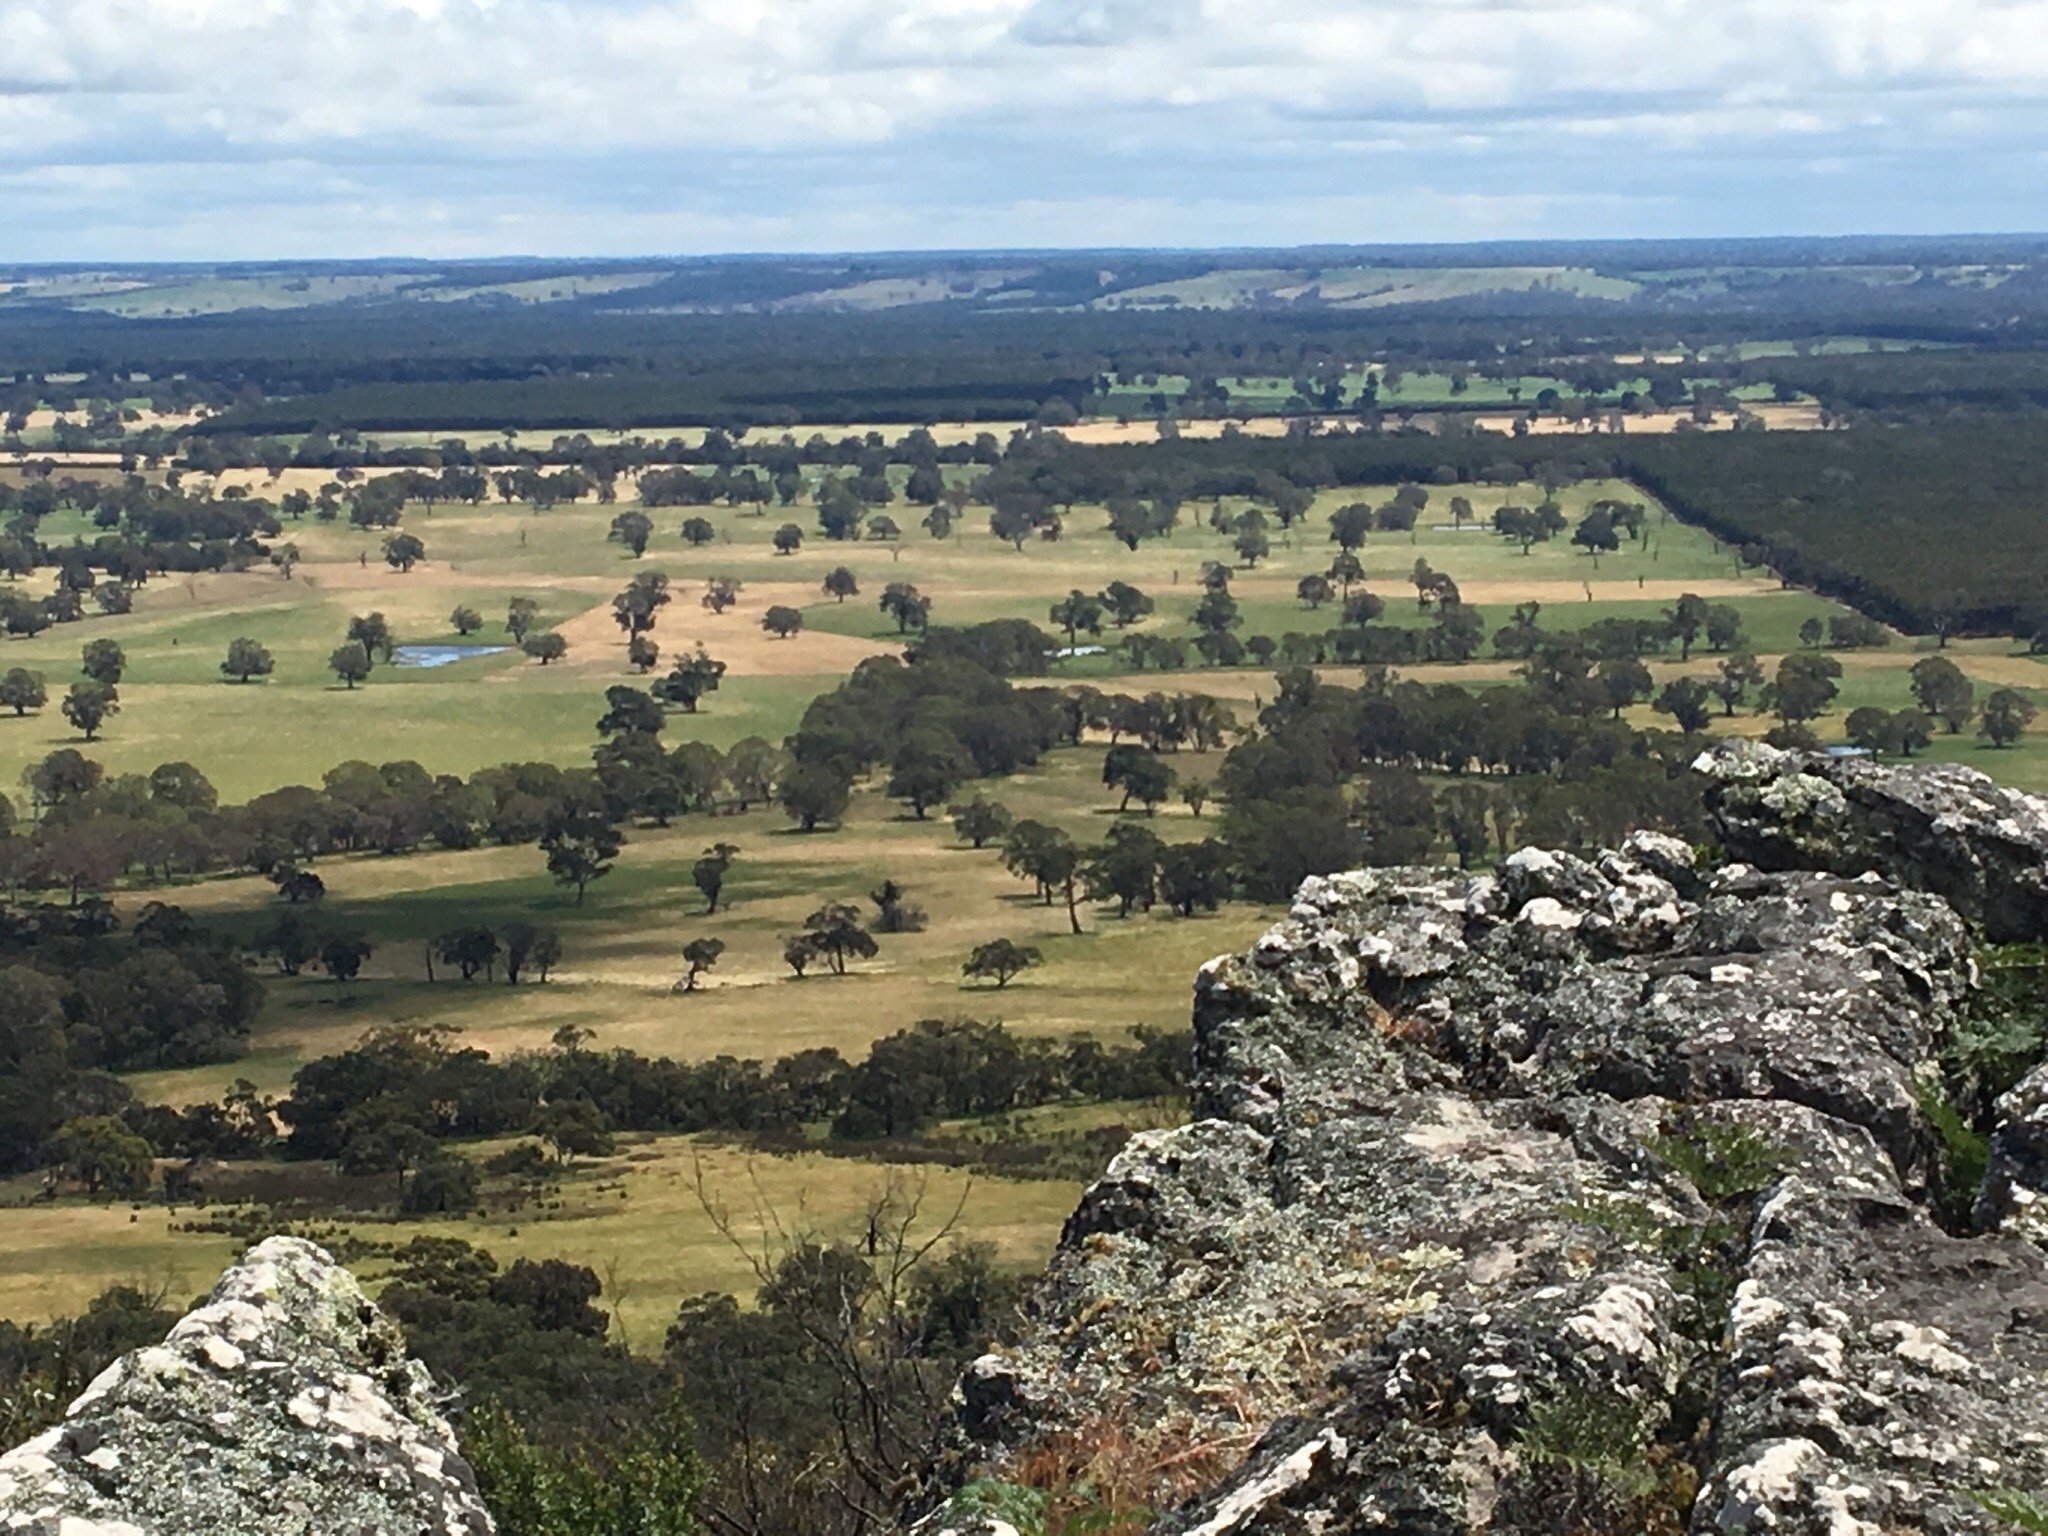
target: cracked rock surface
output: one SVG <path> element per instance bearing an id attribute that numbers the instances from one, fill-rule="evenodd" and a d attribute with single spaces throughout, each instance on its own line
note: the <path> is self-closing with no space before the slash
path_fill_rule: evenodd
<path id="1" fill-rule="evenodd" d="M 351 1276 L 319 1247 L 299 1239 L 273 1238 L 254 1248 L 222 1277 L 206 1302 L 176 1324 L 162 1344 L 131 1353 L 112 1365 L 70 1406 L 65 1422 L 0 1458 L 0 1531 L 15 1536 L 490 1536 L 493 1527 L 450 1427 L 435 1408 L 426 1369 L 408 1358 L 398 1329 L 378 1312 Z"/>
<path id="2" fill-rule="evenodd" d="M 1207 965 L 1196 982 L 1194 1123 L 1134 1138 L 1069 1220 L 1023 1342 L 977 1361 L 961 1383 L 956 1439 L 913 1512 L 926 1533 L 975 1527 L 947 1503 L 947 1490 L 979 1477 L 1071 1486 L 1111 1475 L 1171 1533 L 1682 1532 L 1862 1536 L 2003 1531 L 1972 1493 L 2048 1488 L 2048 1068 L 2001 1098 L 1973 1231 L 1944 1230 L 1931 1188 L 1949 1166 L 1923 1104 L 1978 992 L 1977 945 L 2048 937 L 2048 805 L 1962 769 L 1890 769 L 1734 746 L 1703 759 L 1723 852 L 1711 860 L 1653 833 L 1590 857 L 1526 849 L 1487 873 L 1388 868 L 1315 879 L 1249 952 Z"/>

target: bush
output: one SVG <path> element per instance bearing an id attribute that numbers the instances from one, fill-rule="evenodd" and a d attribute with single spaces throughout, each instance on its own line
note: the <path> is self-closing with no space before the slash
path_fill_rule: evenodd
<path id="1" fill-rule="evenodd" d="M 536 1443 L 503 1409 L 487 1404 L 471 1414 L 462 1444 L 501 1536 L 695 1536 L 695 1503 L 702 1479 L 689 1424 L 673 1398 L 649 1422 L 626 1430 L 613 1443 L 600 1447 L 586 1438 L 565 1450 Z"/>
<path id="2" fill-rule="evenodd" d="M 478 1175 L 476 1167 L 466 1157 L 439 1151 L 422 1161 L 405 1185 L 399 1204 L 401 1211 L 415 1215 L 466 1213 L 478 1205 Z"/>

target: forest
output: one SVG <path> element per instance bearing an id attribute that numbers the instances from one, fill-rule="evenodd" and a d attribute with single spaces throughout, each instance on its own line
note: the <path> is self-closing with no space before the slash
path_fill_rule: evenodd
<path id="1" fill-rule="evenodd" d="M 2048 424 L 2030 412 L 2002 419 L 1961 419 L 1939 426 L 1821 434 L 1741 434 L 1630 444 L 1622 458 L 1627 470 L 1683 516 L 1746 548 L 1790 582 L 1819 587 L 1916 634 L 1987 632 L 2027 635 L 2048 631 L 2048 532 L 2038 502 L 2048 468 Z"/>

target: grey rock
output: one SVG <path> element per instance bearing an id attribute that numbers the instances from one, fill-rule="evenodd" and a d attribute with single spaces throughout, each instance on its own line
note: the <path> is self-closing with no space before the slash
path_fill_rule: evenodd
<path id="1" fill-rule="evenodd" d="M 273 1238 L 257 1246 L 222 1277 L 206 1302 L 175 1325 L 163 1344 L 134 1352 L 111 1365 L 70 1407 L 64 1423 L 0 1458 L 0 1532 L 24 1536 L 486 1536 L 494 1530 L 451 1429 L 434 1405 L 429 1377 L 347 1271 L 321 1249 L 300 1239 Z"/>
<path id="2" fill-rule="evenodd" d="M 1902 770 L 1869 760 L 1780 751 L 1758 743 L 1732 742 L 1705 753 L 1695 766 L 1712 780 L 1708 804 L 1722 842 L 1734 856 L 1771 869 L 1806 868 L 1854 875 L 1874 870 L 1899 884 L 1939 894 L 1996 943 L 2036 941 L 2048 935 L 2048 801 L 2002 787 L 1977 769 L 1945 764 Z"/>
<path id="3" fill-rule="evenodd" d="M 1195 992 L 1195 1124 L 1134 1138 L 1067 1225 L 1023 1340 L 968 1372 L 955 1444 L 914 1508 L 927 1532 L 950 1530 L 945 1488 L 1116 1437 L 1128 1465 L 1159 1457 L 1159 1531 L 1188 1534 L 1554 1532 L 1604 1500 L 1601 1528 L 1860 1536 L 1993 1531 L 1970 1490 L 2006 1486 L 2048 1492 L 2048 1263 L 2032 1213 L 2048 1181 L 2048 1067 L 2002 1100 L 1977 1236 L 1944 1231 L 1929 1212 L 1938 1141 L 1919 1107 L 1935 1065 L 1976 1001 L 1975 942 L 2043 931 L 2048 805 L 1950 769 L 1903 770 L 1735 750 L 1711 761 L 1717 818 L 1738 861 L 1708 868 L 1676 840 L 1645 834 L 1591 857 L 1529 849 L 1485 874 L 1394 868 L 1315 878 L 1251 951 L 1204 966 Z M 1591 1425 L 1593 1450 L 1552 1444 Z"/>
<path id="4" fill-rule="evenodd" d="M 1987 1173 L 1975 1216 L 1980 1227 L 2004 1230 L 2048 1249 L 2048 1065 L 2037 1066 L 1998 1100 L 1998 1121 L 1989 1139 Z"/>
<path id="5" fill-rule="evenodd" d="M 1795 1176 L 1774 1191 L 1757 1214 L 1744 1274 L 1729 1320 L 1729 1353 L 1718 1384 L 1716 1426 L 1693 1528 L 1711 1532 L 1782 1531 L 1830 1536 L 1910 1530 L 1940 1535 L 2001 1529 L 1968 1496 L 1968 1490 L 2007 1485 L 2036 1490 L 2048 1483 L 2048 1263 L 2030 1244 L 2002 1237 L 1959 1240 L 1940 1231 L 1905 1201 L 1850 1195 Z"/>

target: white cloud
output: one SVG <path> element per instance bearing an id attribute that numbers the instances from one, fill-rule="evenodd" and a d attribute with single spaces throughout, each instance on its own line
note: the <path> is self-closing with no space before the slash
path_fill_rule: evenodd
<path id="1" fill-rule="evenodd" d="M 961 187 L 997 208 L 1084 192 L 1143 207 L 1164 196 L 1190 226 L 1196 201 L 1170 190 L 1285 167 L 1270 202 L 1341 195 L 1356 164 L 1450 199 L 1475 154 L 1514 156 L 1531 182 L 1472 195 L 1563 194 L 1535 211 L 1599 189 L 1607 143 L 1619 140 L 1720 157 L 1782 153 L 1792 139 L 1853 160 L 1859 139 L 1937 140 L 1951 152 L 2011 139 L 2016 121 L 2036 126 L 2048 79 L 2048 0 L 1408 0 L 7 0 L 0 8 L 0 155 L 12 167 L 172 162 L 233 167 L 183 184 L 195 215 L 238 192 L 204 183 L 238 175 L 290 202 L 291 188 L 240 167 L 340 165 L 393 208 L 427 180 L 448 205 L 537 199 L 602 209 L 617 229 L 666 210 L 635 205 L 648 190 L 692 204 L 695 229 L 757 229 L 763 201 L 818 230 L 865 228 L 846 190 L 893 200 L 949 244 Z M 61 236 L 52 203 L 23 209 L 42 244 Z M 116 196 L 78 173 L 66 203 Z M 1528 154 L 1532 134 L 1555 148 L 1549 161 Z M 931 180 L 956 189 L 938 203 L 922 189 Z M 104 219 L 120 225 L 133 210 L 107 204 Z"/>

